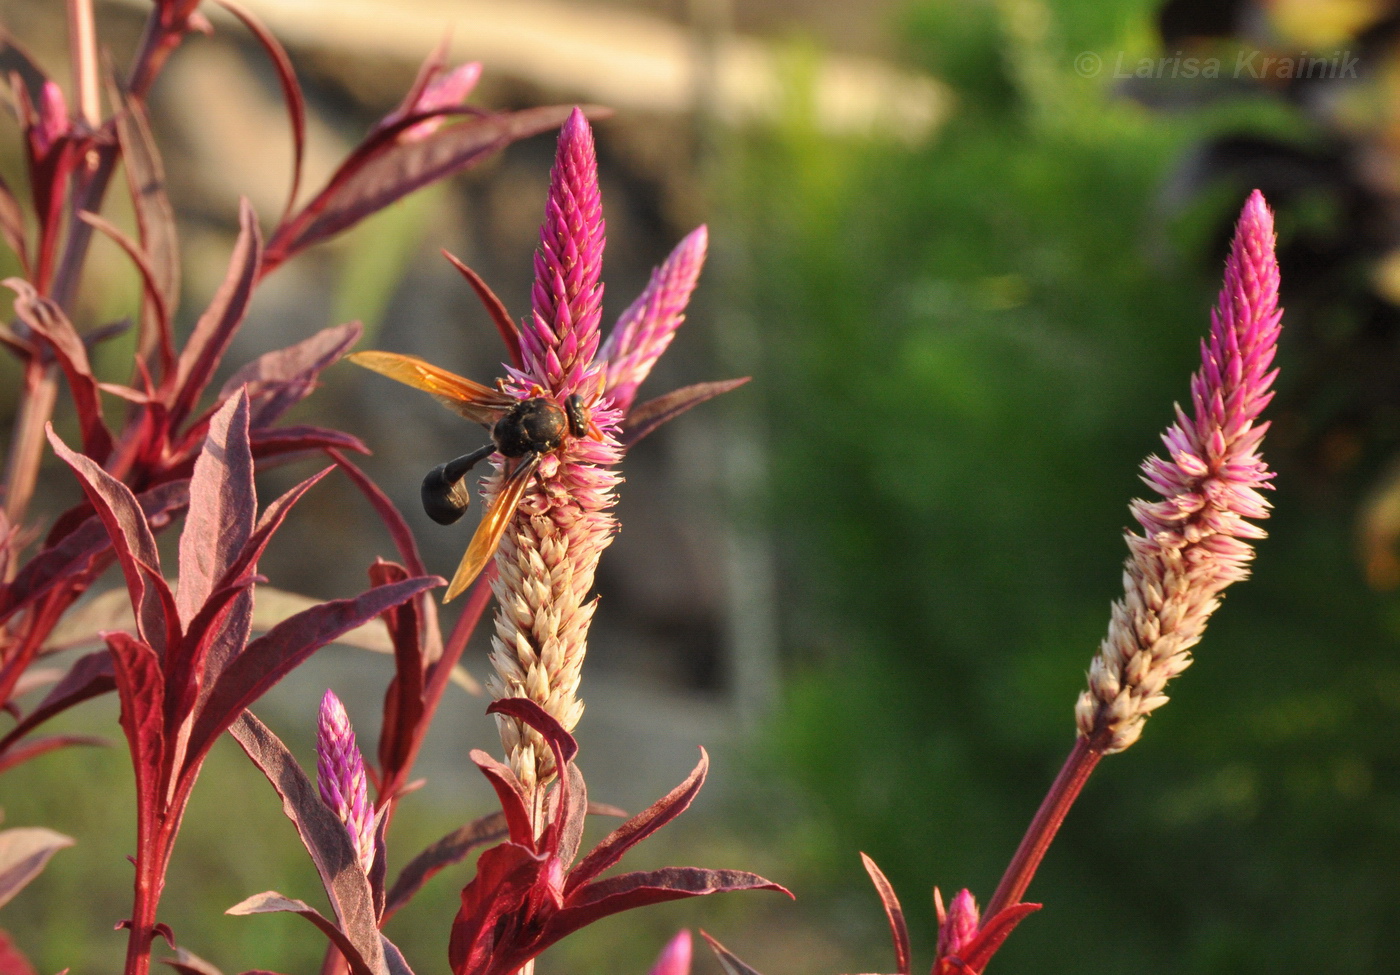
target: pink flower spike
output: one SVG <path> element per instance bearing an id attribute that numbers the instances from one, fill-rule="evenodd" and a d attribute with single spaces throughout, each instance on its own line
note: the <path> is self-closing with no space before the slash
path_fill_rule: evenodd
<path id="1" fill-rule="evenodd" d="M 934 896 L 939 923 L 937 946 L 937 958 L 942 958 L 961 955 L 977 934 L 980 920 L 980 913 L 974 897 L 969 890 L 964 888 L 955 895 L 951 904 L 945 912 L 940 892 L 935 888 Z"/>
<path id="2" fill-rule="evenodd" d="M 664 352 L 684 319 L 684 313 L 705 261 L 708 239 L 706 226 L 701 225 L 680 242 L 660 267 L 654 269 L 646 288 L 618 320 L 599 355 L 607 369 L 605 385 L 616 407 L 626 412 L 634 401 L 637 389 L 646 378 L 656 361 Z"/>
<path id="3" fill-rule="evenodd" d="M 1225 587 L 1248 576 L 1253 550 L 1244 540 L 1264 537 L 1264 530 L 1246 519 L 1266 518 L 1270 507 L 1260 493 L 1273 477 L 1258 451 L 1268 424 L 1255 424 L 1272 397 L 1273 363 L 1280 332 L 1279 279 L 1273 218 L 1260 192 L 1251 193 L 1239 218 L 1208 340 L 1202 343 L 1202 366 L 1191 379 L 1191 413 L 1177 408 L 1176 422 L 1161 437 L 1169 458 L 1149 457 L 1142 466 L 1142 479 L 1162 499 L 1132 502 L 1131 511 L 1143 534 L 1129 534 L 1124 598 L 1113 605 L 1109 629 L 1091 666 L 1088 687 L 1075 706 L 1078 731 L 1101 755 L 1121 751 L 1137 740 L 1148 715 L 1167 701 L 1165 684 L 1192 663 L 1190 650 L 1198 643 Z"/>
<path id="4" fill-rule="evenodd" d="M 691 935 L 688 929 L 681 929 L 663 949 L 648 975 L 690 975 L 693 948 Z"/>
<path id="5" fill-rule="evenodd" d="M 368 799 L 365 768 L 348 715 L 338 697 L 328 688 L 321 702 L 317 733 L 317 782 L 322 801 L 344 822 L 363 869 L 368 873 L 372 867 L 375 855 L 375 811 Z"/>
<path id="6" fill-rule="evenodd" d="M 524 371 L 528 377 L 560 398 L 577 392 L 586 399 L 595 399 L 599 390 L 579 388 L 598 348 L 603 288 L 600 280 L 605 234 L 593 136 L 583 112 L 576 107 L 562 128 L 552 172 L 540 245 L 534 257 L 535 279 L 532 291 L 532 315 L 520 332 Z M 598 381 L 592 373 L 590 386 Z"/>

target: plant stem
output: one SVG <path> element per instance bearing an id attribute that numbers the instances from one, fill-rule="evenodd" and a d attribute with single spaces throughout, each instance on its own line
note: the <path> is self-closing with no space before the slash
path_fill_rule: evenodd
<path id="1" fill-rule="evenodd" d="M 96 130 L 101 121 L 98 76 L 98 62 L 95 26 L 91 0 L 68 0 L 70 56 L 80 116 L 92 130 Z"/>
<path id="2" fill-rule="evenodd" d="M 1103 754 L 1087 738 L 1079 737 L 1063 767 L 1048 791 L 983 914 L 983 918 L 991 918 L 1007 907 L 1020 902 L 1059 828 Z"/>

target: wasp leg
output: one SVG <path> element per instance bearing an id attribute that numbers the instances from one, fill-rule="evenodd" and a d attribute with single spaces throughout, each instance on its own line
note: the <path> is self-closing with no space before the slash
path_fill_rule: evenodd
<path id="1" fill-rule="evenodd" d="M 443 525 L 454 524 L 466 511 L 470 502 L 471 491 L 465 479 L 466 475 L 475 465 L 495 451 L 495 444 L 487 444 L 481 448 L 432 469 L 424 478 L 421 487 L 421 499 L 425 511 L 432 520 Z"/>

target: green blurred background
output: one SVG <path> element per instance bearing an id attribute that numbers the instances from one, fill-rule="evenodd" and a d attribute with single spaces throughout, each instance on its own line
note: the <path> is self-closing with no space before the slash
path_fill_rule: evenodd
<path id="1" fill-rule="evenodd" d="M 641 972 L 676 926 L 700 924 L 768 974 L 889 969 L 886 928 L 856 853 L 874 856 L 905 900 L 920 969 L 932 960 L 932 886 L 988 895 L 1073 739 L 1072 706 L 1116 595 L 1137 466 L 1187 394 L 1234 214 L 1255 185 L 1278 207 L 1286 329 L 1266 457 L 1280 474 L 1254 578 L 1230 592 L 1186 674 L 1136 747 L 1100 766 L 1029 891 L 1046 906 L 1011 937 L 992 971 L 1063 973 L 1379 973 L 1400 970 L 1400 605 L 1395 596 L 1400 399 L 1399 137 L 1391 4 L 1351 0 L 1209 4 L 1059 0 L 914 0 L 852 13 L 839 4 L 697 2 L 598 7 L 684 25 L 708 51 L 733 32 L 765 41 L 779 82 L 769 118 L 733 120 L 718 93 L 681 119 L 643 108 L 599 127 L 610 228 L 609 316 L 620 310 L 681 231 L 709 221 L 714 254 L 667 380 L 752 372 L 752 385 L 630 459 L 624 506 L 594 643 L 606 696 L 583 719 L 583 767 L 630 768 L 639 741 L 664 724 L 720 748 L 718 795 L 635 860 L 754 868 L 796 890 L 796 905 L 763 895 L 657 909 L 598 925 L 545 956 L 541 972 Z M 267 299 L 265 316 L 320 323 L 363 315 L 393 348 L 432 349 L 489 376 L 494 350 L 426 332 L 468 299 L 414 302 L 437 246 L 459 249 L 520 309 L 550 146 L 540 139 L 453 187 L 454 218 L 440 197 L 396 209 Z M 186 945 L 225 967 L 312 971 L 322 949 L 296 919 L 224 919 L 217 911 L 262 888 L 310 899 L 317 885 L 267 787 L 234 749 L 220 746 L 198 790 L 172 876 L 169 919 Z M 111 971 L 121 940 L 106 930 L 125 908 L 128 770 L 115 749 L 47 757 L 8 775 L 1 791 L 9 824 L 45 824 L 79 838 L 0 918 L 42 970 Z M 831 59 L 851 54 L 935 82 L 939 106 L 924 126 L 833 132 L 817 94 Z M 451 731 L 429 786 L 396 823 L 400 857 L 490 806 L 488 793 L 451 762 L 491 740 Z M 426 460 L 390 440 L 383 390 L 350 375 L 329 378 L 316 409 L 386 453 L 375 472 L 407 507 Z M 440 970 L 461 872 L 438 880 L 389 930 L 419 972 Z M 317 537 L 350 501 L 343 492 L 279 555 L 273 582 L 321 596 L 336 593 L 333 558 L 352 542 Z M 1357 77 L 1302 79 L 1235 72 L 1240 51 L 1356 53 Z M 317 687 L 346 678 L 348 659 L 314 665 L 268 705 L 305 756 Z M 392 103 L 397 87 L 364 97 L 315 45 L 299 51 L 332 117 Z M 1129 78 L 1141 58 L 1220 58 L 1220 78 L 1188 78 L 1165 62 Z M 229 219 L 183 200 L 193 241 L 220 240 Z M 560 98 L 543 83 L 517 80 L 487 92 L 486 103 Z M 358 680 L 368 727 L 388 669 L 376 661 Z M 690 569 L 639 584 L 671 545 Z M 429 447 L 454 435 L 429 404 L 419 418 Z M 73 717 L 73 727 L 114 726 L 110 701 Z M 685 751 L 646 778 L 677 782 L 694 758 Z M 330 297 L 314 314 L 294 297 L 309 280 Z M 44 12 L 11 2 L 5 16 L 42 25 Z M 633 716 L 590 740 L 606 708 Z M 429 555 L 449 562 L 455 541 L 432 538 Z M 694 536 L 728 524 L 728 547 Z"/>

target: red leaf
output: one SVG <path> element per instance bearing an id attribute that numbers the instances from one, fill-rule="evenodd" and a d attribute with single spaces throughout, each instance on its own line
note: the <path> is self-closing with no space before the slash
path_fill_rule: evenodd
<path id="1" fill-rule="evenodd" d="M 452 926 L 449 948 L 449 962 L 454 975 L 477 975 L 494 970 L 495 934 L 498 920 L 515 915 L 517 921 L 545 865 L 546 859 L 515 843 L 505 843 L 486 850 L 478 859 L 476 876 L 464 888 L 461 895 L 461 907 Z"/>
<path id="2" fill-rule="evenodd" d="M 179 582 L 176 599 L 182 624 L 187 626 L 240 555 L 252 534 L 256 507 L 252 457 L 248 440 L 249 406 L 247 395 L 241 391 L 226 401 L 210 422 L 204 447 L 196 461 L 190 485 L 190 505 L 179 547 Z"/>
<path id="3" fill-rule="evenodd" d="M 474 291 L 494 323 L 506 346 L 512 363 L 518 367 L 522 365 L 520 350 L 520 337 L 517 325 L 500 299 L 477 273 L 449 252 L 444 249 L 440 252 L 462 274 Z"/>
<path id="4" fill-rule="evenodd" d="M 690 867 L 670 867 L 652 871 L 626 873 L 591 883 L 569 895 L 565 907 L 549 922 L 547 939 L 552 941 L 603 917 L 638 907 L 678 899 L 722 892 L 748 890 L 772 890 L 792 896 L 785 888 L 751 872 Z"/>
<path id="5" fill-rule="evenodd" d="M 373 971 L 381 971 L 384 965 L 373 895 L 345 825 L 320 799 L 316 788 L 281 741 L 251 713 L 244 713 L 228 729 L 248 756 L 267 777 L 281 797 L 284 814 L 293 822 L 302 841 L 317 868 L 347 944 Z"/>
<path id="6" fill-rule="evenodd" d="M 560 753 L 559 757 L 566 764 L 576 756 L 578 749 L 577 741 L 556 719 L 535 702 L 527 698 L 517 697 L 508 697 L 493 702 L 487 709 L 487 714 L 502 714 L 519 720 L 540 734 L 551 747 Z"/>
<path id="7" fill-rule="evenodd" d="M 324 933 L 335 945 L 348 962 L 352 975 L 387 975 L 388 970 L 379 944 L 377 930 L 375 942 L 376 955 L 374 962 L 366 959 L 344 933 L 334 924 L 313 908 L 301 901 L 287 898 L 273 890 L 250 897 L 226 910 L 226 914 L 240 916 L 264 913 L 288 912 L 297 914 L 307 919 Z"/>
<path id="8" fill-rule="evenodd" d="M 561 811 L 557 808 L 552 812 L 552 823 L 558 823 L 557 855 L 566 867 L 572 864 L 581 845 L 586 818 L 589 812 L 586 784 L 582 775 L 576 765 L 570 763 L 565 766 L 568 772 L 568 789 L 557 788 L 552 796 L 560 806 L 567 799 L 567 807 Z"/>
<path id="9" fill-rule="evenodd" d="M 292 346 L 266 353 L 236 371 L 224 385 L 220 394 L 221 399 L 231 396 L 246 384 L 251 405 L 250 427 L 254 429 L 269 426 L 314 390 L 320 373 L 343 356 L 360 338 L 362 327 L 358 321 L 325 329 Z"/>
<path id="10" fill-rule="evenodd" d="M 168 587 L 159 573 L 159 558 L 152 532 L 143 512 L 129 488 L 109 475 L 92 459 L 73 452 L 55 435 L 50 424 L 45 427 L 51 446 L 61 459 L 70 466 L 78 477 L 85 494 L 104 524 L 120 563 L 136 614 L 138 634 L 160 653 L 165 649 L 167 632 L 179 633 L 179 619 L 166 614 L 174 605 Z"/>
<path id="11" fill-rule="evenodd" d="M 292 131 L 293 145 L 292 179 L 287 202 L 283 212 L 283 219 L 289 214 L 296 201 L 302 176 L 305 141 L 305 105 L 303 95 L 288 53 L 271 33 L 251 12 L 231 0 L 217 0 L 221 6 L 233 13 L 249 30 L 269 55 L 281 85 Z"/>
<path id="12" fill-rule="evenodd" d="M 701 759 L 687 779 L 665 796 L 620 826 L 601 841 L 569 875 L 565 888 L 566 897 L 570 895 L 617 862 L 628 849 L 675 818 L 688 807 L 703 784 L 708 768 L 708 755 L 701 747 Z"/>
<path id="13" fill-rule="evenodd" d="M 175 956 L 159 959 L 164 963 L 184 975 L 224 975 L 219 968 L 211 963 L 184 948 L 176 947 Z"/>
<path id="14" fill-rule="evenodd" d="M 91 560 L 106 550 L 111 544 L 109 535 L 101 519 L 93 514 L 48 548 L 39 552 L 23 566 L 9 584 L 0 586 L 0 622 L 20 608 L 31 604 L 56 584 L 85 569 Z M 180 480 L 161 485 L 141 494 L 137 499 L 148 522 L 154 525 L 168 521 L 173 514 L 188 503 L 188 481 Z"/>
<path id="15" fill-rule="evenodd" d="M 303 425 L 288 426 L 258 429 L 251 432 L 250 441 L 254 458 L 261 460 L 272 457 L 321 450 L 347 450 L 363 454 L 372 452 L 363 442 L 353 435 L 332 429 Z"/>
<path id="16" fill-rule="evenodd" d="M 113 104 L 120 104 L 122 110 L 115 113 L 115 126 L 129 189 L 133 201 L 142 251 L 149 256 L 151 279 L 159 296 L 159 306 L 153 301 L 143 312 L 136 353 L 138 362 L 147 362 L 153 349 L 160 352 L 160 376 L 167 376 L 175 361 L 170 317 L 179 306 L 181 272 L 179 244 L 173 208 L 167 196 L 163 166 L 143 103 L 114 84 L 108 88 Z"/>
<path id="17" fill-rule="evenodd" d="M 111 655 L 105 649 L 79 657 L 64 676 L 35 708 L 0 740 L 0 755 L 24 735 L 53 716 L 83 701 L 107 692 L 116 687 Z"/>
<path id="18" fill-rule="evenodd" d="M 462 861 L 474 850 L 482 846 L 504 840 L 509 833 L 503 813 L 496 812 L 480 818 L 453 831 L 432 844 L 415 857 L 402 869 L 387 895 L 384 920 L 407 904 L 429 879 L 446 867 Z"/>
<path id="19" fill-rule="evenodd" d="M 0 907 L 7 903 L 41 872 L 53 854 L 59 850 L 73 845 L 75 841 L 71 838 L 51 830 L 39 827 L 23 827 L 0 831 Z"/>
<path id="20" fill-rule="evenodd" d="M 366 498 L 384 523 L 404 563 L 410 571 L 420 574 L 427 574 L 412 531 L 394 504 L 364 472 L 338 452 L 331 450 L 329 454 Z"/>
<path id="21" fill-rule="evenodd" d="M 743 962 L 707 933 L 701 929 L 700 934 L 705 939 L 716 956 L 727 975 L 761 975 L 757 971 Z"/>
<path id="22" fill-rule="evenodd" d="M 245 314 L 255 284 L 262 251 L 261 236 L 251 204 L 245 198 L 240 205 L 240 233 L 231 258 L 227 275 L 197 323 L 178 359 L 174 384 L 174 396 L 170 401 L 170 427 L 177 427 L 193 410 Z"/>
<path id="23" fill-rule="evenodd" d="M 530 849 L 535 849 L 534 832 L 529 810 L 530 806 L 522 786 L 510 768 L 480 749 L 474 749 L 469 753 L 471 759 L 481 770 L 497 793 L 512 841 Z"/>
<path id="24" fill-rule="evenodd" d="M 160 776 L 164 762 L 165 744 L 163 726 L 164 678 L 155 652 L 146 644 L 121 631 L 103 634 L 113 658 L 118 693 L 121 701 L 120 721 L 128 741 L 135 777 L 139 826 L 147 830 L 156 829 L 156 816 L 164 807 Z"/>
<path id="25" fill-rule="evenodd" d="M 418 601 L 409 601 L 388 610 L 382 615 L 394 649 L 395 673 L 386 691 L 378 751 L 382 784 L 393 782 L 411 760 L 424 712 L 423 694 L 425 662 L 420 638 L 421 626 Z M 369 572 L 372 585 L 382 585 L 407 579 L 408 571 L 394 563 L 378 560 Z"/>
<path id="26" fill-rule="evenodd" d="M 14 314 L 32 330 L 34 334 L 52 349 L 64 373 L 74 400 L 85 453 L 100 464 L 105 463 L 112 449 L 111 435 L 104 423 L 99 385 L 91 370 L 85 346 L 71 323 L 57 304 L 42 296 L 28 282 L 18 278 L 8 278 L 3 283 L 15 292 Z"/>
<path id="27" fill-rule="evenodd" d="M 418 577 L 404 582 L 369 590 L 357 597 L 327 602 L 294 615 L 251 643 L 229 663 L 202 707 L 191 736 L 187 762 L 198 763 L 217 737 L 250 705 L 310 655 L 339 636 L 377 616 L 388 608 L 444 582 L 436 577 Z"/>
<path id="28" fill-rule="evenodd" d="M 1042 904 L 1020 903 L 1005 908 L 993 917 L 983 922 L 974 938 L 956 958 L 940 959 L 939 963 L 952 962 L 960 966 L 949 971 L 968 971 L 980 973 L 1013 930 L 1028 915 L 1040 909 Z"/>
<path id="29" fill-rule="evenodd" d="M 911 963 L 910 941 L 907 926 L 901 905 L 891 884 L 875 862 L 862 851 L 861 858 L 864 866 L 881 899 L 891 930 L 896 959 L 896 971 L 901 975 L 910 975 Z"/>
<path id="30" fill-rule="evenodd" d="M 0 772 L 6 771 L 36 757 L 61 748 L 73 746 L 104 746 L 112 744 L 106 739 L 93 736 L 70 734 L 61 734 L 32 739 L 23 743 L 0 754 Z"/>
<path id="31" fill-rule="evenodd" d="M 21 268 L 26 276 L 32 275 L 26 241 L 26 229 L 22 210 L 16 198 L 3 179 L 0 179 L 0 235 L 15 253 L 19 259 Z"/>
<path id="32" fill-rule="evenodd" d="M 117 227 L 96 214 L 81 211 L 79 218 L 108 237 L 122 249 L 136 266 L 142 277 L 145 297 L 149 304 L 142 317 L 143 324 L 138 339 L 138 361 L 145 363 L 150 350 L 143 348 L 146 343 L 159 344 L 166 364 L 161 368 L 168 370 L 168 363 L 174 361 L 169 337 L 171 333 L 171 311 L 161 290 L 160 280 L 151 260 L 139 245 Z"/>
<path id="33" fill-rule="evenodd" d="M 35 975 L 35 971 L 21 951 L 14 945 L 6 932 L 0 930 L 0 975 Z"/>
<path id="34" fill-rule="evenodd" d="M 750 376 L 737 379 L 694 384 L 653 399 L 630 411 L 625 421 L 620 439 L 624 448 L 629 448 L 662 425 L 698 405 L 750 382 Z"/>
<path id="35" fill-rule="evenodd" d="M 550 106 L 514 112 L 475 116 L 422 138 L 398 142 L 397 135 L 427 118 L 456 113 L 440 112 L 409 116 L 377 133 L 336 172 L 327 187 L 294 217 L 279 228 L 269 245 L 267 260 L 270 269 L 309 246 L 343 231 L 417 189 L 465 169 L 515 141 L 559 127 L 573 108 L 565 106 Z"/>

